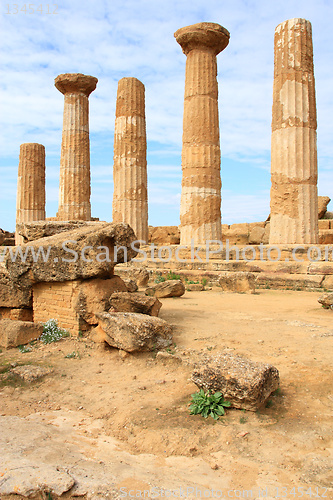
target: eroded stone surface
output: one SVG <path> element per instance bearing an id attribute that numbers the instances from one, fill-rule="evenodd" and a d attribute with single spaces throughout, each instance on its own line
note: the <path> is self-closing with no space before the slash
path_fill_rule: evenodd
<path id="1" fill-rule="evenodd" d="M 16 216 L 16 224 L 24 222 L 37 221 L 45 219 L 45 147 L 37 143 L 26 143 L 20 145 L 20 150 L 17 185 Z M 15 245 L 23 244 L 23 238 L 16 230 L 15 239 Z"/>
<path id="2" fill-rule="evenodd" d="M 333 309 L 333 293 L 325 293 L 318 298 L 318 302 L 326 309 Z"/>
<path id="3" fill-rule="evenodd" d="M 254 273 L 248 272 L 241 272 L 224 272 L 220 274 L 219 281 L 219 286 L 221 286 L 222 290 L 227 292 L 250 293 L 255 293 L 255 283 L 256 277 Z"/>
<path id="4" fill-rule="evenodd" d="M 148 297 L 143 295 L 139 293 L 131 292 L 116 292 L 111 295 L 110 302 L 111 307 L 117 312 L 134 312 L 144 314 L 146 314 L 157 317 L 162 306 L 161 302 L 157 298 L 153 297 Z"/>
<path id="5" fill-rule="evenodd" d="M 87 226 L 82 227 L 71 232 L 66 232 L 37 240 L 21 247 L 22 253 L 27 255 L 25 259 L 18 258 L 14 262 L 8 254 L 3 262 L 10 279 L 16 283 L 26 277 L 32 283 L 55 281 L 61 282 L 96 277 L 108 277 L 112 276 L 115 264 L 123 262 L 126 258 L 130 261 L 137 253 L 131 248 L 131 244 L 135 239 L 134 231 L 125 223 L 113 224 L 104 223 L 98 226 L 98 228 Z M 38 259 L 34 258 L 39 253 Z"/>
<path id="6" fill-rule="evenodd" d="M 113 174 L 114 182 L 113 205 L 113 222 L 126 222 L 132 227 L 138 239 L 148 243 L 148 204 L 147 187 L 146 132 L 145 109 L 145 87 L 137 78 L 122 78 L 118 84 L 114 141 L 114 159 Z"/>
<path id="7" fill-rule="evenodd" d="M 160 298 L 177 297 L 184 295 L 185 291 L 185 287 L 181 280 L 167 280 L 167 281 L 159 283 L 146 289 L 146 295 L 152 296 Z"/>
<path id="8" fill-rule="evenodd" d="M 59 203 L 59 208 L 57 216 L 59 220 L 91 220 L 90 193 L 90 155 L 89 132 L 89 105 L 88 98 L 90 94 L 96 87 L 98 79 L 88 75 L 67 73 L 58 75 L 55 80 L 55 86 L 65 96 L 64 101 L 63 131 L 62 140 L 60 166 Z"/>
<path id="9" fill-rule="evenodd" d="M 312 30 L 310 21 L 296 18 L 286 21 L 277 26 L 275 33 L 275 47 L 272 128 L 271 159 L 271 197 L 270 244 L 314 244 L 318 242 L 317 170 L 316 117 L 315 85 L 313 65 Z"/>
<path id="10" fill-rule="evenodd" d="M 2 319 L 0 322 L 0 345 L 5 348 L 10 348 L 25 344 L 40 337 L 43 331 L 43 325 L 25 321 L 14 320 L 8 319 Z"/>
<path id="11" fill-rule="evenodd" d="M 182 48 L 187 57 L 186 64 L 182 160 L 182 167 L 183 171 L 180 216 L 181 245 L 190 245 L 192 238 L 195 245 L 204 244 L 206 240 L 221 240 L 221 192 L 218 102 L 217 68 L 216 57 L 229 43 L 229 32 L 220 25 L 213 23 L 198 23 L 178 30 L 175 34 L 175 38 Z"/>
<path id="12" fill-rule="evenodd" d="M 146 351 L 159 350 L 169 346 L 172 342 L 172 330 L 170 325 L 162 319 L 144 314 L 134 313 L 101 313 L 97 315 L 99 322 L 99 326 L 105 333 L 105 341 L 111 346 L 128 352 L 141 351 Z"/>
<path id="13" fill-rule="evenodd" d="M 17 231 L 23 238 L 25 243 L 36 240 L 42 238 L 65 232 L 72 231 L 80 227 L 85 226 L 90 226 L 93 228 L 98 228 L 100 224 L 101 226 L 107 222 L 97 221 L 37 221 L 35 222 L 21 223 L 17 225 Z"/>
<path id="14" fill-rule="evenodd" d="M 231 402 L 232 407 L 255 411 L 263 406 L 272 392 L 274 392 L 279 386 L 279 372 L 274 366 L 267 364 L 253 362 L 245 357 L 228 352 L 222 352 L 212 356 L 204 356 L 193 371 L 191 379 L 198 387 L 210 392 L 221 392 L 226 400 Z"/>

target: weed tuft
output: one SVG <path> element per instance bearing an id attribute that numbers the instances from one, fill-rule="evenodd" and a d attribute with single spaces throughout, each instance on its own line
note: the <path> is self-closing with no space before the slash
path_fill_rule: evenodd
<path id="1" fill-rule="evenodd" d="M 191 395 L 193 401 L 190 407 L 190 415 L 194 415 L 201 414 L 204 418 L 208 418 L 210 415 L 214 420 L 218 420 L 221 415 L 222 417 L 225 413 L 224 407 L 230 407 L 231 403 L 225 400 L 221 392 L 217 392 L 212 394 L 208 391 L 206 394 L 203 389 L 200 389 L 199 393 L 195 393 Z"/>

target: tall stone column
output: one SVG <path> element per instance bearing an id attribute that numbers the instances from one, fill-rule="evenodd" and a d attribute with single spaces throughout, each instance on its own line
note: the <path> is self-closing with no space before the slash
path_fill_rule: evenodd
<path id="1" fill-rule="evenodd" d="M 190 245 L 192 239 L 195 245 L 204 244 L 206 240 L 221 240 L 221 188 L 220 165 L 221 161 L 219 133 L 218 98 L 217 67 L 216 56 L 228 45 L 230 35 L 228 31 L 217 23 L 200 23 L 179 29 L 174 36 L 187 57 L 186 64 L 183 130 L 182 165 L 183 170 L 180 215 L 181 244 Z"/>
<path id="2" fill-rule="evenodd" d="M 275 33 L 274 82 L 273 91 L 271 158 L 271 205 L 270 244 L 313 244 L 318 242 L 317 174 L 316 117 L 316 106 L 311 23 L 307 20 L 296 18 L 284 22 L 277 26 Z"/>
<path id="3" fill-rule="evenodd" d="M 30 222 L 34 221 L 45 220 L 45 147 L 37 143 L 25 143 L 20 146 L 17 188 L 16 215 L 16 224 L 24 222 Z M 16 232 L 15 237 L 15 244 L 19 245 L 24 242 L 23 237 Z"/>
<path id="4" fill-rule="evenodd" d="M 126 222 L 132 227 L 138 239 L 148 243 L 148 212 L 147 189 L 146 133 L 145 110 L 145 87 L 137 78 L 122 78 L 118 83 L 114 143 L 114 158 L 113 175 L 114 183 L 113 206 L 113 222 Z"/>
<path id="5" fill-rule="evenodd" d="M 61 220 L 91 220 L 90 189 L 90 155 L 89 132 L 89 105 L 88 98 L 90 94 L 96 87 L 98 79 L 94 77 L 81 74 L 69 74 L 58 75 L 55 80 L 55 86 L 65 96 L 64 101 L 63 127 L 60 167 L 59 206 L 57 218 Z"/>

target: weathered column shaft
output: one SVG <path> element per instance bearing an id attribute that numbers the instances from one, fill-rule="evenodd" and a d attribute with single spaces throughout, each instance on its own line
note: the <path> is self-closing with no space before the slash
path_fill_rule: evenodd
<path id="1" fill-rule="evenodd" d="M 59 201 L 58 220 L 91 220 L 90 192 L 90 154 L 89 131 L 89 103 L 88 98 L 90 94 L 96 87 L 97 79 L 93 77 L 79 74 L 64 74 L 57 77 L 54 83 L 58 90 L 64 94 L 64 105 L 63 126 L 60 167 Z"/>
<path id="2" fill-rule="evenodd" d="M 146 133 L 145 110 L 145 86 L 135 78 L 122 78 L 118 84 L 114 142 L 114 158 L 113 175 L 114 183 L 113 206 L 113 222 L 126 222 L 132 227 L 138 239 L 148 242 L 148 209 L 147 186 Z"/>
<path id="3" fill-rule="evenodd" d="M 316 116 L 315 82 L 314 78 L 312 36 L 311 23 L 303 19 L 292 19 L 279 24 L 275 31 L 275 52 L 272 120 L 271 163 L 271 207 L 270 244 L 313 244 L 318 242 L 317 159 L 316 132 L 317 125 Z"/>
<path id="4" fill-rule="evenodd" d="M 16 220 L 16 224 L 24 222 L 30 222 L 34 221 L 45 220 L 45 146 L 35 143 L 26 143 L 20 145 L 20 150 L 17 187 Z M 18 245 L 23 243 L 23 237 L 16 232 L 15 237 L 15 243 Z"/>
<path id="5" fill-rule="evenodd" d="M 180 216 L 181 244 L 190 245 L 192 239 L 195 245 L 203 244 L 208 240 L 221 240 L 221 199 L 220 154 L 218 104 L 218 92 L 216 55 L 225 48 L 229 40 L 229 33 L 219 25 L 211 23 L 198 23 L 200 24 L 182 28 L 175 33 L 176 40 L 181 46 L 187 58 L 186 65 L 183 129 L 182 170 L 183 171 Z"/>

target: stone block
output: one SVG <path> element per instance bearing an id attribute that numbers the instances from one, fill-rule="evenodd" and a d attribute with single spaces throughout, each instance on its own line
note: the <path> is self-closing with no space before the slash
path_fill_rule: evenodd
<path id="1" fill-rule="evenodd" d="M 43 325 L 25 321 L 12 320 L 8 319 L 2 319 L 0 322 L 0 346 L 6 348 L 10 348 L 15 347 L 26 344 L 33 340 L 35 340 L 40 337 L 43 332 Z"/>
<path id="2" fill-rule="evenodd" d="M 110 304 L 113 309 L 113 312 L 131 312 L 145 314 L 157 317 L 162 306 L 161 302 L 157 298 L 153 297 L 149 297 L 145 296 L 140 293 L 120 292 L 116 292 L 111 295 L 110 300 Z"/>
<path id="3" fill-rule="evenodd" d="M 223 289 L 221 290 L 225 292 L 248 293 L 255 293 L 255 276 L 253 273 L 245 272 L 239 271 L 241 272 L 224 272 L 220 274 L 219 281 L 219 286 Z"/>
<path id="4" fill-rule="evenodd" d="M 245 357 L 228 352 L 222 352 L 212 356 L 205 356 L 203 360 L 196 365 L 192 373 L 191 379 L 199 388 L 213 393 L 217 392 L 221 392 L 226 400 L 230 402 L 232 407 L 248 410 L 255 411 L 264 406 L 271 393 L 275 391 L 279 386 L 279 371 L 272 365 L 254 362 Z"/>
<path id="5" fill-rule="evenodd" d="M 183 283 L 179 280 L 167 280 L 167 281 L 159 283 L 146 289 L 146 295 L 152 296 L 160 298 L 179 297 L 185 294 L 185 287 Z"/>

